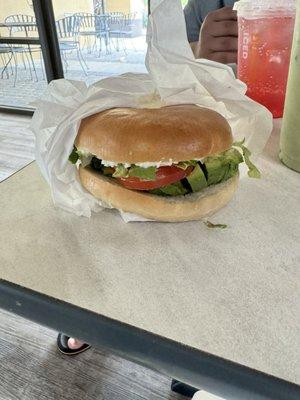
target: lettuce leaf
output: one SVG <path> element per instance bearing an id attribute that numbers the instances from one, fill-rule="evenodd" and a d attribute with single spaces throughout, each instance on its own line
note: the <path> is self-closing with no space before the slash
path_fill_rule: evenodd
<path id="1" fill-rule="evenodd" d="M 128 176 L 132 177 L 136 177 L 143 180 L 147 180 L 152 181 L 156 179 L 156 174 L 157 168 L 154 166 L 146 168 L 139 167 L 139 166 L 134 165 L 129 169 L 128 174 Z"/>
<path id="2" fill-rule="evenodd" d="M 83 167 L 85 167 L 90 164 L 94 156 L 93 155 L 93 154 L 86 152 L 82 152 L 79 150 L 77 150 L 77 153 Z"/>
<path id="3" fill-rule="evenodd" d="M 249 149 L 245 146 L 244 147 L 245 139 L 241 140 L 243 141 L 233 143 L 233 147 L 240 148 L 243 154 L 243 157 L 246 164 L 248 168 L 248 175 L 249 177 L 258 179 L 261 178 L 261 174 L 257 167 L 252 163 L 250 159 L 251 153 Z"/>
<path id="4" fill-rule="evenodd" d="M 252 178 L 260 178 L 260 172 L 250 159 L 251 153 L 244 144 L 246 139 L 238 142 L 234 142 L 231 148 L 220 154 L 206 157 L 201 163 L 195 160 L 182 161 L 174 165 L 184 170 L 192 166 L 194 168 L 192 173 L 186 178 L 189 185 L 182 184 L 180 181 L 173 184 L 149 191 L 151 193 L 164 196 L 175 196 L 184 195 L 193 192 L 197 192 L 208 186 L 220 183 L 229 179 L 235 175 L 238 171 L 238 165 L 244 161 L 248 167 L 248 175 Z M 79 159 L 84 167 L 91 164 L 94 169 L 107 176 L 111 176 L 115 178 L 122 178 L 135 177 L 143 180 L 152 181 L 156 179 L 157 168 L 155 166 L 144 168 L 133 164 L 129 168 L 124 166 L 124 164 L 119 164 L 115 167 L 105 167 L 99 159 L 87 152 L 82 152 L 74 147 L 69 157 L 69 161 L 75 165 Z"/>
<path id="5" fill-rule="evenodd" d="M 204 224 L 209 228 L 215 228 L 226 229 L 227 227 L 227 225 L 225 224 L 215 224 L 209 221 L 204 221 Z"/>
<path id="6" fill-rule="evenodd" d="M 85 167 L 90 164 L 94 156 L 91 153 L 83 152 L 79 150 L 74 146 L 72 152 L 69 157 L 69 161 L 74 164 L 76 164 L 78 160 L 80 160 L 83 167 Z"/>
<path id="7" fill-rule="evenodd" d="M 260 179 L 261 178 L 261 174 L 257 167 L 252 163 L 250 159 L 251 153 L 245 146 L 242 146 L 242 149 L 244 157 L 245 162 L 248 167 L 249 171 L 248 172 L 248 176 L 252 178 Z"/>
<path id="8" fill-rule="evenodd" d="M 237 150 L 238 149 L 232 148 L 223 153 L 225 163 L 226 162 L 230 162 L 237 164 L 243 163 L 244 160 L 242 154 Z"/>
<path id="9" fill-rule="evenodd" d="M 232 163 L 231 163 L 227 165 L 227 169 L 224 176 L 223 180 L 225 181 L 231 178 L 238 173 L 238 168 L 239 170 L 238 164 Z"/>
<path id="10" fill-rule="evenodd" d="M 70 155 L 69 156 L 68 160 L 73 164 L 76 164 L 79 158 L 76 147 L 74 146 L 72 151 Z"/>
<path id="11" fill-rule="evenodd" d="M 193 160 L 189 160 L 191 161 L 184 161 L 177 164 L 176 165 L 177 167 L 182 169 L 185 170 L 189 167 L 191 166 L 195 167 L 197 165 L 197 161 Z"/>
<path id="12" fill-rule="evenodd" d="M 119 164 L 115 167 L 115 171 L 112 176 L 118 178 L 127 178 L 128 176 L 128 170 L 123 164 Z"/>
<path id="13" fill-rule="evenodd" d="M 128 170 L 123 164 L 119 164 L 115 167 L 115 171 L 112 176 L 116 178 L 121 178 L 136 177 L 143 180 L 155 180 L 156 176 L 156 167 L 143 168 L 138 166 L 133 165 Z"/>

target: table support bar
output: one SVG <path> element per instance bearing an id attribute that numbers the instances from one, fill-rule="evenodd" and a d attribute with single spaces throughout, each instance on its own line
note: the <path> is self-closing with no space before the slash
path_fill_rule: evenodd
<path id="1" fill-rule="evenodd" d="M 201 351 L 183 345 L 168 339 L 160 337 L 150 333 L 92 312 L 7 282 L 0 279 L 0 307 L 23 317 L 71 336 L 74 336 L 97 347 L 102 347 L 120 356 L 165 374 L 195 387 L 201 388 L 226 399 L 235 400 L 300 400 L 300 387 L 294 384 Z"/>

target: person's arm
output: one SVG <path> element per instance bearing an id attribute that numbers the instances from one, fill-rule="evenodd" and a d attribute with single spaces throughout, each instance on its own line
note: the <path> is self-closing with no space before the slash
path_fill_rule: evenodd
<path id="1" fill-rule="evenodd" d="M 235 63 L 237 60 L 237 37 L 238 33 L 236 12 L 230 7 L 225 7 L 208 13 L 203 21 L 202 18 L 201 0 L 190 0 L 184 10 L 188 38 L 193 52 L 196 58 L 205 58 L 224 63 Z"/>

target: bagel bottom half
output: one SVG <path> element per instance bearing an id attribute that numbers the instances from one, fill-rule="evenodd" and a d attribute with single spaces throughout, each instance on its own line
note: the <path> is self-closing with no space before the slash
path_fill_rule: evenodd
<path id="1" fill-rule="evenodd" d="M 231 199 L 237 188 L 239 178 L 238 174 L 226 181 L 216 185 L 211 186 L 201 191 L 183 196 L 166 197 L 128 189 L 118 184 L 114 179 L 103 176 L 89 167 L 79 167 L 79 174 L 82 185 L 88 191 L 95 197 L 113 207 L 123 211 L 133 213 L 144 217 L 153 220 L 169 222 L 181 222 L 185 221 L 198 220 L 213 214 L 226 205 Z"/>

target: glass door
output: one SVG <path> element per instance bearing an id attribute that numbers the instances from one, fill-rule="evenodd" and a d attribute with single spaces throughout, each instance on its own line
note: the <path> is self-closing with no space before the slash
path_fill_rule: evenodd
<path id="1" fill-rule="evenodd" d="M 146 36 L 146 28 L 148 12 L 148 2 L 144 0 L 84 0 L 72 2 L 67 2 L 63 0 L 54 0 L 53 3 L 59 44 L 65 77 L 69 79 L 83 80 L 89 84 L 106 77 L 127 72 L 145 72 Z"/>

